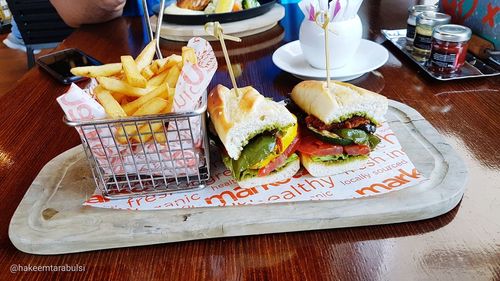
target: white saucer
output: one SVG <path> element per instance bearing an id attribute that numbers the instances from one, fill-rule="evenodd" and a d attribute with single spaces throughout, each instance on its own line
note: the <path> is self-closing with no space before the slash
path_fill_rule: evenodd
<path id="1" fill-rule="evenodd" d="M 352 60 L 346 66 L 331 70 L 330 73 L 332 79 L 340 81 L 348 81 L 359 77 L 366 73 L 376 69 L 385 64 L 389 56 L 388 51 L 381 45 L 368 40 L 362 39 L 359 47 Z M 312 67 L 306 60 L 302 53 L 300 42 L 297 40 L 282 46 L 273 53 L 272 60 L 277 67 L 303 80 L 322 80 L 326 79 L 326 71 Z"/>

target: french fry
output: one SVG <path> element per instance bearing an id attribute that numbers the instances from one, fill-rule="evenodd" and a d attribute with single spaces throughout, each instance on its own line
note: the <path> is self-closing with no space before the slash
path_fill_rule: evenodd
<path id="1" fill-rule="evenodd" d="M 154 131 L 154 137 L 157 143 L 163 144 L 167 142 L 166 135 L 166 129 L 164 130 L 163 126 L 162 126 L 158 128 L 154 128 L 153 133 Z M 175 88 L 169 88 L 169 97 L 167 100 L 168 104 L 163 113 L 168 113 L 172 112 L 173 108 L 174 96 L 175 92 Z M 143 133 L 147 133 L 147 130 L 146 132 Z M 146 140 L 149 141 L 149 140 L 150 139 Z"/>
<path id="2" fill-rule="evenodd" d="M 129 115 L 131 115 L 135 112 L 141 107 L 152 99 L 156 97 L 160 97 L 166 99 L 169 97 L 169 87 L 167 83 L 163 83 L 165 84 L 162 84 L 154 90 L 147 94 L 137 99 L 126 104 L 123 108 L 125 112 Z"/>
<path id="3" fill-rule="evenodd" d="M 92 91 L 95 97 L 98 93 L 99 93 L 103 91 L 108 91 L 105 88 L 100 85 L 98 85 L 92 89 Z"/>
<path id="4" fill-rule="evenodd" d="M 126 82 L 106 77 L 98 77 L 96 78 L 100 84 L 106 89 L 113 92 L 118 92 L 128 96 L 139 97 L 144 96 L 155 88 L 157 87 L 153 86 L 149 86 L 148 88 L 139 88 L 128 85 Z"/>
<path id="5" fill-rule="evenodd" d="M 183 48 L 182 46 L 182 61 L 184 65 L 186 62 L 190 62 L 192 64 L 197 64 L 197 58 L 195 52 L 193 48 L 184 46 Z"/>
<path id="6" fill-rule="evenodd" d="M 73 68 L 72 73 L 82 76 L 95 77 L 100 84 L 93 89 L 93 93 L 104 108 L 108 115 L 114 118 L 122 118 L 128 116 L 138 116 L 173 112 L 175 88 L 183 67 L 185 63 L 197 64 L 197 59 L 194 49 L 183 46 L 181 55 L 174 54 L 162 59 L 153 60 L 156 49 L 156 43 L 153 39 L 141 52 L 135 60 L 130 56 L 121 56 L 121 63 L 117 63 L 99 66 Z M 161 121 L 149 123 L 131 121 L 117 128 L 115 138 L 120 144 L 125 144 L 129 141 L 134 142 L 145 142 L 154 140 L 159 143 L 163 143 L 167 141 L 165 132 L 167 124 Z"/>
<path id="7" fill-rule="evenodd" d="M 145 88 L 147 85 L 147 80 L 141 74 L 136 63 L 133 59 L 132 56 L 121 56 L 121 60 L 126 80 L 127 80 L 128 84 L 134 87 Z"/>
<path id="8" fill-rule="evenodd" d="M 159 143 L 165 143 L 166 139 L 164 131 L 163 123 L 153 123 L 150 127 L 147 123 L 141 127 L 137 136 L 133 137 L 133 141 L 140 142 L 140 137 L 142 140 L 144 142 L 150 141 L 154 134 L 155 140 Z M 175 88 L 168 88 L 167 94 L 166 96 L 162 95 L 160 97 L 167 100 L 167 106 L 163 109 L 161 113 L 168 113 L 172 112 L 175 90 Z"/>
<path id="9" fill-rule="evenodd" d="M 147 103 L 140 107 L 133 115 L 134 116 L 139 116 L 155 114 L 159 113 L 168 106 L 168 102 L 166 100 L 159 97 L 155 97 Z"/>
<path id="10" fill-rule="evenodd" d="M 133 115 L 134 116 L 148 115 L 155 114 L 162 112 L 168 105 L 167 101 L 159 97 L 155 97 L 139 108 Z M 138 128 L 135 124 L 133 125 L 126 125 L 121 127 L 117 130 L 116 137 L 117 141 L 122 144 L 127 144 L 127 137 L 133 139 L 137 138 L 137 132 Z"/>
<path id="11" fill-rule="evenodd" d="M 125 97 L 127 97 L 124 94 L 116 92 L 111 92 L 111 93 L 115 100 L 120 101 Z M 107 90 L 103 88 L 106 92 Z"/>
<path id="12" fill-rule="evenodd" d="M 162 126 L 159 130 L 155 131 L 154 136 L 155 139 L 157 143 L 162 144 L 166 143 L 167 142 L 167 138 L 165 132 L 163 127 Z"/>
<path id="13" fill-rule="evenodd" d="M 111 92 L 106 89 L 101 85 L 96 85 L 98 86 L 94 87 L 93 92 L 94 96 L 98 97 L 99 94 L 106 92 L 106 93 L 110 93 L 115 100 L 117 101 L 121 101 L 125 98 L 126 100 L 126 96 L 124 94 L 116 92 Z M 121 102 L 120 104 L 122 104 Z"/>
<path id="14" fill-rule="evenodd" d="M 122 64 L 120 63 L 109 63 L 111 64 L 107 64 L 96 66 L 87 66 L 77 67 L 71 68 L 70 72 L 74 75 L 77 76 L 91 77 L 110 76 L 118 74 L 122 71 Z"/>
<path id="15" fill-rule="evenodd" d="M 174 54 L 173 54 L 169 56 L 169 57 L 161 59 L 155 60 L 152 64 L 153 69 L 152 70 L 157 74 L 166 70 L 181 62 L 182 62 L 182 57 L 178 55 Z"/>
<path id="16" fill-rule="evenodd" d="M 154 87 L 154 86 L 158 86 L 163 83 L 167 76 L 169 72 L 170 71 L 165 71 L 153 77 L 148 81 L 148 85 Z"/>
<path id="17" fill-rule="evenodd" d="M 165 58 L 161 59 L 153 60 L 149 67 L 151 71 L 155 74 L 156 74 L 160 73 L 159 69 L 160 69 L 159 63 L 161 65 L 165 65 L 168 60 L 168 58 Z"/>
<path id="18" fill-rule="evenodd" d="M 162 144 L 166 142 L 166 136 L 165 134 L 166 130 L 164 127 L 164 123 L 162 122 L 154 122 L 150 127 L 148 123 L 140 127 L 139 132 L 136 136 L 133 137 L 133 141 L 140 142 L 142 138 L 142 142 L 147 142 L 151 140 L 154 137 L 157 143 L 161 143 Z M 167 107 L 160 113 L 168 113 L 171 111 L 169 110 L 168 109 L 168 104 Z"/>
<path id="19" fill-rule="evenodd" d="M 147 45 L 146 46 L 137 57 L 135 61 L 139 70 L 140 71 L 141 71 L 152 62 L 156 49 L 156 40 L 151 40 L 151 42 Z"/>
<path id="20" fill-rule="evenodd" d="M 118 130 L 116 132 L 115 137 L 117 142 L 121 144 L 127 144 L 128 142 L 128 138 L 129 138 L 135 135 L 137 131 L 136 125 L 134 124 L 130 124 L 132 125 L 125 125 L 117 126 Z"/>
<path id="21" fill-rule="evenodd" d="M 115 118 L 119 118 L 126 117 L 127 115 L 120 105 L 114 98 L 109 91 L 105 90 L 100 90 L 96 95 L 97 99 L 101 104 L 104 108 L 106 112 L 110 117 Z"/>
<path id="22" fill-rule="evenodd" d="M 165 98 L 168 102 L 167 108 L 166 108 L 164 113 L 169 113 L 173 111 L 174 97 L 176 88 L 170 88 L 169 86 L 168 91 L 168 97 Z M 163 99 L 163 96 L 162 97 Z"/>
<path id="23" fill-rule="evenodd" d="M 124 78 L 124 74 L 125 73 L 121 72 L 117 74 L 109 77 L 110 78 L 112 78 L 118 80 L 123 80 Z"/>
<path id="24" fill-rule="evenodd" d="M 168 84 L 171 88 L 175 88 L 177 83 L 177 81 L 181 72 L 180 68 L 177 66 L 173 66 L 169 71 L 167 77 L 166 77 L 164 82 L 168 83 Z"/>
<path id="25" fill-rule="evenodd" d="M 156 132 L 154 133 L 156 141 L 157 140 L 161 140 L 161 138 L 159 138 L 160 132 L 164 131 L 163 130 L 163 123 L 159 122 L 154 122 L 156 123 L 151 124 L 151 128 L 149 124 L 146 124 L 140 127 L 139 132 L 139 133 L 132 138 L 135 142 L 140 142 L 142 138 L 142 142 L 147 142 L 151 140 L 153 136 L 154 135 L 150 132 Z"/>
<path id="26" fill-rule="evenodd" d="M 121 103 L 122 109 L 127 103 L 128 105 L 128 100 L 126 96 L 124 96 L 121 100 L 120 105 Z"/>
<path id="27" fill-rule="evenodd" d="M 155 74 L 152 69 L 153 64 L 150 65 L 146 67 L 141 71 L 141 75 L 146 79 L 148 80 L 155 75 Z"/>

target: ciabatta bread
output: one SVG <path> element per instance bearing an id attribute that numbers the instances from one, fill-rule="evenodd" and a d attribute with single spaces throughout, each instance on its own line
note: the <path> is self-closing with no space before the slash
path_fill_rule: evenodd
<path id="1" fill-rule="evenodd" d="M 321 177 L 338 174 L 348 171 L 352 170 L 356 170 L 360 168 L 367 163 L 369 157 L 360 157 L 355 159 L 341 160 L 337 162 L 317 162 L 313 161 L 309 156 L 301 153 L 300 155 L 301 163 L 312 176 L 317 177 Z"/>
<path id="2" fill-rule="evenodd" d="M 235 94 L 234 89 L 230 90 L 222 85 L 217 85 L 210 93 L 208 97 L 208 110 L 213 124 L 220 139 L 224 145 L 229 156 L 233 159 L 238 159 L 244 147 L 251 138 L 264 131 L 283 128 L 295 124 L 296 119 L 284 106 L 264 97 L 252 87 L 239 88 L 240 95 Z"/>
<path id="3" fill-rule="evenodd" d="M 296 160 L 289 163 L 284 167 L 280 170 L 263 177 L 255 177 L 238 181 L 239 186 L 243 188 L 248 188 L 262 185 L 276 182 L 291 178 L 293 176 L 297 173 L 300 168 L 300 161 L 298 157 Z"/>
<path id="4" fill-rule="evenodd" d="M 364 113 L 369 118 L 379 121 L 386 112 L 388 108 L 388 101 L 386 97 L 368 90 L 346 83 L 335 81 L 330 82 L 330 91 L 328 91 L 326 81 L 302 81 L 293 88 L 291 95 L 292 100 L 304 111 L 308 114 L 315 116 L 326 124 L 343 121 L 341 117 L 356 113 Z"/>

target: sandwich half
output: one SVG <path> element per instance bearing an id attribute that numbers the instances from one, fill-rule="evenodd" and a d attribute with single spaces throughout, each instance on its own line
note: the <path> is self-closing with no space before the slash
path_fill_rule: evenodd
<path id="1" fill-rule="evenodd" d="M 299 148 L 300 158 L 303 165 L 312 176 L 319 177 L 337 174 L 350 170 L 357 169 L 367 162 L 369 153 L 374 149 L 381 140 L 374 134 L 379 123 L 387 111 L 388 102 L 386 97 L 351 84 L 340 82 L 331 82 L 329 91 L 326 82 L 322 81 L 303 81 L 295 86 L 291 94 L 292 101 L 303 111 L 305 127 L 302 131 L 301 142 Z"/>
<path id="2" fill-rule="evenodd" d="M 297 119 L 285 106 L 277 103 L 263 96 L 252 87 L 238 88 L 240 94 L 221 85 L 217 85 L 210 93 L 208 97 L 208 108 L 210 119 L 223 146 L 222 160 L 242 188 L 257 186 L 290 178 L 300 169 L 300 161 L 298 156 L 295 152 L 299 144 Z"/>

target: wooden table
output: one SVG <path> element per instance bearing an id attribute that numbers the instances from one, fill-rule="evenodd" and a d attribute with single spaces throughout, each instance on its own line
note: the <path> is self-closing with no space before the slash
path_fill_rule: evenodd
<path id="1" fill-rule="evenodd" d="M 54 99 L 66 91 L 67 87 L 59 84 L 38 68 L 31 69 L 0 102 L 0 180 L 3 192 L 0 193 L 0 280 L 19 278 L 26 280 L 86 279 L 109 280 L 301 280 L 500 280 L 500 158 L 498 133 L 500 129 L 500 78 L 477 79 L 451 82 L 438 82 L 428 78 L 386 42 L 382 44 L 391 52 L 389 60 L 383 67 L 352 82 L 415 108 L 431 123 L 460 154 L 469 168 L 469 178 L 465 195 L 461 203 L 449 213 L 429 220 L 391 225 L 206 240 L 55 256 L 35 256 L 18 251 L 10 242 L 7 234 L 10 219 L 25 192 L 42 167 L 51 159 L 66 150 L 79 144 L 77 133 L 61 121 L 63 113 Z M 238 79 L 239 85 L 252 84 L 262 93 L 280 100 L 299 80 L 275 67 L 270 56 L 281 45 L 297 38 L 300 22 L 299 9 L 287 4 L 287 15 L 282 24 L 260 35 L 244 38 L 242 43 L 229 44 L 233 62 L 239 64 L 244 71 Z M 106 63 L 119 61 L 119 56 L 125 54 L 137 55 L 145 43 L 141 21 L 137 18 L 121 18 L 108 23 L 84 27 L 74 32 L 59 48 L 76 47 Z M 383 1 L 365 1 L 360 13 L 364 26 L 364 38 L 383 43 L 380 28 L 401 28 L 405 26 L 407 1 L 387 0 Z M 11 273 L 8 268 L 13 264 L 26 265 L 85 265 L 85 272 L 47 272 Z M 225 67 L 220 67 L 211 86 L 217 83 L 230 84 Z M 163 54 L 179 52 L 182 44 L 162 41 Z M 214 44 L 217 54 L 221 55 L 218 44 Z"/>

